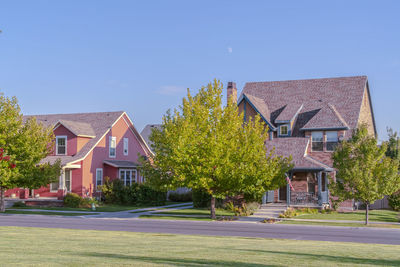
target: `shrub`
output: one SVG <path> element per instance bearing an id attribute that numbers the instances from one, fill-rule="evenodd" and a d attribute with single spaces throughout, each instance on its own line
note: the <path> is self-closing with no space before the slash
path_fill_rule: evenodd
<path id="1" fill-rule="evenodd" d="M 99 187 L 102 193 L 102 201 L 109 204 L 120 204 L 124 205 L 133 204 L 137 203 L 139 190 L 139 186 L 136 182 L 129 186 L 125 186 L 120 179 L 115 179 L 111 181 L 109 177 L 105 177 L 105 180 L 103 186 Z"/>
<path id="2" fill-rule="evenodd" d="M 80 207 L 80 206 L 82 199 L 78 194 L 74 193 L 67 193 L 63 200 L 64 206 L 67 207 L 76 208 Z"/>
<path id="3" fill-rule="evenodd" d="M 389 206 L 394 210 L 396 211 L 400 211 L 400 191 L 396 193 L 395 193 L 392 195 L 388 197 Z"/>
<path id="4" fill-rule="evenodd" d="M 170 201 L 179 202 L 187 202 L 192 201 L 192 193 L 193 192 L 189 191 L 185 193 L 171 192 L 169 193 L 168 197 Z"/>
<path id="5" fill-rule="evenodd" d="M 13 207 L 26 207 L 26 204 L 25 203 L 21 201 L 16 201 L 18 202 L 13 203 Z"/>
<path id="6" fill-rule="evenodd" d="M 138 187 L 137 202 L 141 204 L 163 205 L 164 205 L 166 201 L 166 192 L 163 192 L 152 189 L 151 187 L 145 184 L 140 184 Z"/>
<path id="7" fill-rule="evenodd" d="M 283 213 L 279 215 L 279 218 L 290 218 L 300 215 L 300 214 L 299 210 L 292 208 L 287 209 L 284 213 Z"/>
<path id="8" fill-rule="evenodd" d="M 200 190 L 193 190 L 192 193 L 193 204 L 194 208 L 199 208 L 210 207 L 211 197 L 211 195 L 204 191 Z"/>
<path id="9" fill-rule="evenodd" d="M 225 208 L 228 210 L 232 211 L 235 215 L 236 216 L 249 216 L 253 214 L 255 210 L 257 210 L 259 206 L 258 203 L 251 203 L 247 205 L 244 203 L 241 204 L 243 205 L 237 206 L 236 207 L 232 201 L 230 201 L 225 204 Z"/>

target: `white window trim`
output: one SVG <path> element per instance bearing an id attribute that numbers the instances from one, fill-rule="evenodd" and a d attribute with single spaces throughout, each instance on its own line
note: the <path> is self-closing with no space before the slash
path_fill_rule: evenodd
<path id="1" fill-rule="evenodd" d="M 67 155 L 67 136 L 63 135 L 64 136 L 56 136 L 56 155 Z M 65 154 L 59 154 L 58 151 L 58 139 L 65 139 Z"/>
<path id="2" fill-rule="evenodd" d="M 130 184 L 131 186 L 133 182 L 138 183 L 137 178 L 137 170 L 135 169 L 119 169 L 118 176 L 119 174 L 119 179 L 121 179 L 121 171 L 124 171 L 126 177 L 126 172 L 130 172 Z M 126 181 L 125 176 L 123 181 L 123 182 L 126 187 Z M 135 173 L 135 175 L 133 178 L 133 173 Z"/>
<path id="3" fill-rule="evenodd" d="M 280 125 L 279 128 L 279 135 L 282 136 L 288 136 L 289 134 L 289 125 L 287 124 L 283 124 L 285 125 Z M 287 133 L 286 134 L 282 134 L 281 129 L 281 127 L 283 127 L 286 126 L 287 128 Z"/>
<path id="4" fill-rule="evenodd" d="M 101 168 L 96 168 L 95 181 L 95 187 L 97 191 L 97 185 L 98 187 L 97 183 L 98 179 L 97 173 L 98 175 L 98 171 L 101 171 L 101 181 L 100 185 L 103 185 L 103 177 L 104 177 L 103 173 L 103 169 Z"/>
<path id="5" fill-rule="evenodd" d="M 126 156 L 128 156 L 129 152 L 129 138 L 125 138 L 127 137 L 123 138 L 123 154 Z"/>
<path id="6" fill-rule="evenodd" d="M 311 152 L 324 152 L 325 150 L 325 139 L 326 137 L 324 131 L 313 131 L 316 132 L 321 132 L 322 134 L 322 141 L 318 141 L 318 142 L 322 142 L 323 146 L 322 150 L 313 150 L 312 148 L 313 140 L 312 133 L 314 132 L 311 132 Z"/>
<path id="7" fill-rule="evenodd" d="M 339 140 L 339 132 L 337 131 L 326 131 L 325 134 L 325 144 L 326 144 L 329 142 L 334 142 L 332 141 L 328 141 L 328 134 L 329 132 L 333 132 L 336 133 L 337 136 L 336 141 L 338 144 Z M 327 152 L 332 152 L 335 150 L 329 150 L 327 149 L 327 145 L 325 147 L 325 148 Z"/>
<path id="8" fill-rule="evenodd" d="M 112 158 L 116 158 L 117 151 L 116 146 L 117 148 L 116 137 L 114 136 L 110 136 L 109 139 L 109 157 Z M 113 155 L 111 155 L 111 148 L 112 140 L 116 141 L 115 142 L 115 154 Z"/>
<path id="9" fill-rule="evenodd" d="M 67 192 L 72 192 L 72 171 L 70 168 L 69 170 L 65 170 L 64 173 L 64 182 L 65 188 Z M 69 185 L 70 189 L 68 191 L 67 187 L 66 178 L 65 172 L 68 171 L 69 171 L 69 178 L 70 180 Z"/>

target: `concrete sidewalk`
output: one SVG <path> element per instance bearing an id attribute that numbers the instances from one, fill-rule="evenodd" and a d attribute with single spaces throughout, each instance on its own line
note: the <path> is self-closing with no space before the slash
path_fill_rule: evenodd
<path id="1" fill-rule="evenodd" d="M 35 209 L 7 209 L 17 211 L 38 212 L 44 212 L 65 213 L 80 213 L 84 214 L 80 217 L 91 218 L 136 218 L 140 216 L 140 215 L 149 214 L 162 211 L 171 211 L 181 209 L 186 209 L 194 207 L 192 203 L 183 203 L 181 204 L 175 204 L 167 205 L 152 207 L 137 209 L 128 210 L 111 212 L 87 211 L 62 210 L 57 210 Z M 94 214 L 87 214 L 92 213 Z"/>

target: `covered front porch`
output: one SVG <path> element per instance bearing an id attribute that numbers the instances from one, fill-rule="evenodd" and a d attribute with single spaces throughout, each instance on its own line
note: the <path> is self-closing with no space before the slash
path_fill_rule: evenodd
<path id="1" fill-rule="evenodd" d="M 293 169 L 288 175 L 288 181 L 286 185 L 276 190 L 267 191 L 263 199 L 263 204 L 272 203 L 278 203 L 285 204 L 289 207 L 304 207 L 321 208 L 329 206 L 329 192 L 328 188 L 329 178 L 329 171 L 325 169 Z"/>

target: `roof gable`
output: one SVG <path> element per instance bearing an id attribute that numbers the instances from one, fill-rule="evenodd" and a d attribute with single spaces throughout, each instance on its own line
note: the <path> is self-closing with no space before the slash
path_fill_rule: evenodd
<path id="1" fill-rule="evenodd" d="M 367 76 L 356 76 L 354 77 L 328 78 L 320 79 L 297 80 L 285 81 L 263 82 L 251 82 L 246 84 L 241 94 L 255 97 L 264 101 L 269 110 L 271 115 L 270 120 L 275 121 L 284 110 L 286 105 L 302 103 L 303 106 L 297 117 L 301 122 L 300 129 L 321 109 L 328 104 L 333 105 L 335 109 L 340 111 L 340 116 L 345 123 L 352 129 L 358 127 L 358 119 L 364 91 L 367 83 Z"/>
<path id="2" fill-rule="evenodd" d="M 327 129 L 349 129 L 349 127 L 342 117 L 338 112 L 333 105 L 329 104 L 327 104 L 327 105 L 323 107 L 299 130 L 306 130 Z"/>
<path id="3" fill-rule="evenodd" d="M 295 103 L 291 104 L 287 104 L 282 111 L 275 120 L 275 123 L 288 122 L 292 121 L 297 115 L 301 110 L 303 108 L 303 104 Z"/>
<path id="4" fill-rule="evenodd" d="M 96 135 L 91 125 L 87 123 L 75 121 L 63 120 L 59 120 L 56 124 L 54 128 L 56 128 L 60 125 L 62 125 L 70 131 L 76 136 L 87 137 L 94 138 Z"/>

